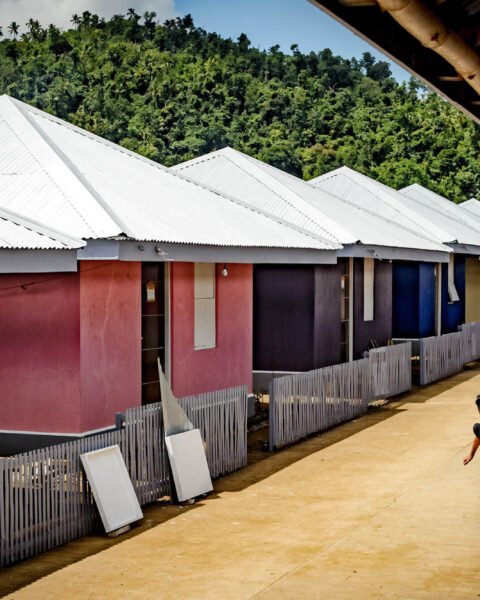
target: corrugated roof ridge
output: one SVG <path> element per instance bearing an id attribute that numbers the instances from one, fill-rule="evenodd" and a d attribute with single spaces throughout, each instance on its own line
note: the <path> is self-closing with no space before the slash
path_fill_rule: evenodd
<path id="1" fill-rule="evenodd" d="M 299 181 L 304 181 L 287 172 L 276 168 L 271 165 L 253 157 L 249 156 L 229 147 L 228 149 L 241 157 L 246 163 L 258 163 L 260 169 L 269 177 L 274 178 L 273 175 L 269 174 L 263 167 L 267 167 L 267 169 L 272 169 L 280 171 L 283 175 Z M 329 217 L 323 214 L 322 217 L 333 223 L 335 227 L 340 228 L 344 232 L 354 238 L 355 236 L 348 230 L 344 226 L 339 224 Z M 295 191 L 289 188 L 289 192 L 297 197 L 301 202 L 305 202 L 311 206 L 312 206 L 308 201 L 303 198 Z M 328 231 L 321 225 L 312 219 L 302 211 L 298 211 L 304 216 L 310 221 L 316 224 L 324 231 Z M 328 233 L 341 244 L 342 242 L 332 233 Z M 286 199 L 283 199 L 291 206 L 292 206 L 291 202 Z M 270 188 L 267 188 L 280 197 L 275 191 Z M 284 184 L 280 182 L 276 182 L 283 187 Z M 255 177 L 253 173 L 251 177 Z M 298 210 L 297 206 L 293 205 L 297 209 Z M 263 184 L 259 179 L 258 181 Z"/>
<path id="2" fill-rule="evenodd" d="M 247 202 L 231 196 L 225 192 L 220 192 L 214 188 L 203 183 L 198 182 L 194 179 L 181 174 L 179 171 L 187 169 L 193 165 L 199 164 L 210 161 L 220 156 L 231 161 L 230 157 L 226 156 L 223 152 L 225 148 L 178 164 L 172 167 L 175 173 L 183 177 L 188 181 L 194 182 L 204 188 L 230 200 L 247 208 L 293 230 L 306 235 L 312 238 L 322 242 L 332 247 L 332 249 L 341 249 L 342 243 L 335 238 L 332 234 L 328 234 L 334 239 L 323 238 L 323 237 L 307 230 L 265 210 L 253 207 Z M 253 175 L 249 173 L 247 174 L 255 179 Z M 263 185 L 262 181 L 258 181 Z"/>
<path id="3" fill-rule="evenodd" d="M 127 225 L 123 223 L 119 217 L 103 199 L 88 180 L 84 177 L 72 162 L 44 130 L 40 128 L 27 112 L 34 112 L 43 118 L 50 115 L 16 99 L 10 98 L 17 107 L 19 111 L 38 134 L 58 157 L 73 176 L 92 198 L 101 209 L 119 229 L 119 233 L 131 234 Z M 61 191 L 71 206 L 94 235 L 96 234 L 81 212 L 69 200 L 67 195 Z M 59 125 L 67 122 L 54 118 Z"/>
<path id="4" fill-rule="evenodd" d="M 355 209 L 363 212 L 370 216 L 377 218 L 387 223 L 398 227 L 422 239 L 431 243 L 435 243 L 443 247 L 443 242 L 436 240 L 432 240 L 429 236 L 421 234 L 405 226 L 395 222 L 393 222 L 382 215 L 376 213 L 362 206 L 357 205 L 342 197 L 330 191 L 327 192 L 311 183 L 295 176 L 287 172 L 283 172 L 286 176 L 291 178 L 306 185 L 308 185 L 318 193 L 319 192 L 327 193 L 346 205 Z M 346 176 L 348 176 L 350 171 L 347 167 L 341 167 L 335 171 L 342 169 L 346 172 Z M 451 251 L 445 245 L 445 251 Z M 308 199 L 304 201 L 311 203 Z M 362 244 L 366 243 L 359 240 Z M 362 185 L 360 182 L 358 185 Z M 441 251 L 440 247 L 438 250 Z"/>
<path id="5" fill-rule="evenodd" d="M 318 227 L 334 240 L 337 244 L 342 245 L 342 242 L 332 233 L 327 230 L 327 229 L 300 210 L 286 198 L 282 196 L 275 190 L 268 186 L 253 173 L 232 160 L 230 153 L 249 165 L 249 161 L 254 161 L 260 164 L 260 168 L 264 163 L 228 146 L 227 147 L 198 158 L 180 164 L 177 168 L 187 168 L 192 165 L 212 160 L 220 156 L 228 160 L 265 188 L 290 206 L 297 210 L 309 221 Z M 294 190 L 288 189 L 289 193 L 294 195 L 302 202 L 307 202 L 297 194 Z M 274 219 L 280 218 L 268 211 L 263 211 Z M 318 234 L 307 232 L 310 235 L 321 238 Z M 268 177 L 273 177 L 268 173 L 266 173 L 262 168 L 262 172 Z M 347 234 L 352 235 L 342 227 L 334 223 L 337 227 L 341 227 Z M 327 216 L 323 215 L 325 219 L 331 220 Z M 283 186 L 281 182 L 277 182 L 279 186 Z M 328 240 L 330 244 L 333 241 Z M 286 223 L 290 223 L 288 220 Z M 300 227 L 295 225 L 294 227 Z M 270 165 L 265 166 L 270 167 Z"/>
<path id="6" fill-rule="evenodd" d="M 408 231 L 421 238 L 422 239 L 439 244 L 439 245 L 444 246 L 444 244 L 440 238 L 434 239 L 429 235 L 417 231 L 413 228 L 408 227 L 402 223 L 394 222 L 380 214 L 374 213 L 368 209 L 362 207 L 365 211 L 378 217 L 387 222 L 392 223 L 405 231 Z M 413 217 L 407 208 L 408 212 L 407 216 L 403 211 L 400 211 L 415 226 L 417 224 Z M 357 183 L 365 190 L 370 191 L 364 186 L 362 182 Z M 389 203 L 389 205 L 397 210 L 399 210 L 397 207 Z M 375 196 L 381 200 L 375 192 L 370 192 Z M 422 227 L 423 232 L 427 231 L 423 225 Z M 373 184 L 376 184 L 375 180 Z M 449 248 L 447 251 L 451 251 Z M 446 245 L 445 248 L 448 248 Z"/>
<path id="7" fill-rule="evenodd" d="M 417 190 L 419 194 L 429 201 L 430 197 L 434 202 L 437 198 L 437 203 L 434 208 L 438 209 L 445 217 L 452 219 L 461 225 L 468 228 L 474 233 L 478 235 L 480 233 L 479 229 L 474 226 L 472 227 L 468 221 L 464 219 L 462 213 L 456 213 L 455 210 L 451 211 L 444 208 L 446 202 L 449 206 L 458 208 L 460 206 L 447 198 L 417 183 L 414 183 L 399 190 L 400 193 L 416 201 L 416 198 L 407 193 L 410 190 Z"/>
<path id="8" fill-rule="evenodd" d="M 252 207 L 249 203 L 230 195 L 225 192 L 221 192 L 210 186 L 199 182 L 178 172 L 177 168 L 181 171 L 186 163 L 181 163 L 173 167 L 173 172 L 183 180 L 196 185 L 220 196 L 255 213 L 259 214 L 279 224 L 323 243 L 331 247 L 331 249 L 340 249 L 342 246 L 340 242 L 335 239 L 333 241 L 322 237 L 307 230 L 265 210 L 256 207 Z M 205 160 L 195 159 L 191 159 L 188 163 L 193 164 L 193 161 L 206 162 L 215 158 L 222 153 L 222 149 L 209 154 Z M 225 157 L 229 160 L 229 157 Z"/>
<path id="9" fill-rule="evenodd" d="M 452 250 L 441 241 L 434 239 L 405 225 L 401 223 L 393 221 L 380 213 L 377 213 L 363 206 L 353 203 L 346 199 L 336 195 L 332 192 L 329 192 L 340 201 L 349 206 L 365 213 L 388 224 L 398 228 L 425 241 L 438 245 L 437 251 L 441 251 L 450 252 Z M 321 191 L 321 188 L 319 188 L 313 184 L 310 186 L 317 191 Z M 359 186 L 363 187 L 361 183 L 358 183 Z"/>
<path id="10" fill-rule="evenodd" d="M 280 224 L 327 245 L 332 247 L 330 249 L 336 249 L 332 241 L 323 239 L 307 231 L 297 227 L 290 223 L 273 216 L 267 212 L 251 207 L 250 205 L 230 196 L 198 182 L 182 174 L 172 170 L 164 166 L 114 143 L 65 121 L 26 104 L 27 109 L 59 125 L 67 128 L 96 142 L 107 146 L 116 151 L 123 153 L 144 163 L 190 184 L 215 194 L 255 213 L 263 216 Z M 136 238 L 132 233 L 128 231 L 123 232 L 130 237 Z M 16 99 L 15 102 L 21 102 Z"/>
<path id="11" fill-rule="evenodd" d="M 272 193 L 290 206 L 293 207 L 301 213 L 303 217 L 317 226 L 328 235 L 337 243 L 341 245 L 343 243 L 332 233 L 328 232 L 323 226 L 312 219 L 301 210 L 300 210 L 286 198 L 282 196 L 275 190 L 268 186 L 253 173 L 247 170 L 237 163 L 234 163 L 230 156 L 226 155 L 225 158 L 234 164 L 250 177 L 256 181 L 262 186 L 269 190 Z M 298 195 L 295 191 L 289 190 L 291 194 L 293 194 L 303 202 L 306 201 Z M 280 218 L 270 213 L 268 213 L 274 218 Z M 243 158 L 242 153 L 238 153 L 238 151 L 233 151 L 236 152 Z M 313 236 L 317 235 L 313 233 L 309 234 Z"/>
<path id="12" fill-rule="evenodd" d="M 90 231 L 93 235 L 94 233 L 92 228 L 75 205 L 70 202 L 69 198 L 51 175 L 44 167 L 37 157 L 27 146 L 24 141 L 12 127 L 8 120 L 4 118 L 3 121 L 26 151 L 33 159 L 55 187 L 64 198 Z M 21 116 L 31 125 L 30 121 L 17 104 L 18 100 L 11 103 Z M 5 95 L 10 101 L 15 100 L 8 96 Z M 36 129 L 35 129 L 38 135 L 40 135 Z M 44 139 L 43 142 L 48 143 Z"/>
<path id="13" fill-rule="evenodd" d="M 181 163 L 172 166 L 170 169 L 178 172 L 188 168 L 193 165 L 199 164 L 210 161 L 214 159 L 221 153 L 228 148 L 230 148 L 228 145 L 227 147 L 208 153 Z"/>
<path id="14" fill-rule="evenodd" d="M 71 236 L 67 234 L 28 217 L 25 217 L 16 212 L 10 210 L 0 206 L 0 218 L 11 222 L 18 226 L 23 227 L 33 232 L 61 243 L 67 246 L 78 245 L 78 247 L 82 247 L 86 245 L 85 241 Z"/>
<path id="15" fill-rule="evenodd" d="M 399 192 L 373 179 L 346 166 L 342 166 L 326 174 L 322 175 L 309 181 L 315 186 L 315 182 L 334 177 L 340 172 L 365 190 L 373 195 L 381 201 L 383 201 L 381 197 L 363 184 L 363 178 L 370 182 L 374 188 L 385 189 L 385 192 L 390 196 Z M 412 222 L 414 226 L 418 225 L 416 218 L 422 218 L 414 214 L 408 207 L 402 206 L 400 210 L 395 204 L 387 201 L 390 207 L 402 213 L 408 220 Z M 435 236 L 435 234 L 423 235 L 417 232 L 414 227 L 411 231 L 407 226 L 403 226 L 404 230 L 412 232 L 426 240 L 434 241 L 442 245 L 445 243 L 441 238 L 432 239 L 430 235 Z M 434 227 L 448 237 L 448 233 L 444 231 L 436 225 Z M 429 232 L 422 224 L 422 230 Z M 376 216 L 378 214 L 368 211 Z M 450 242 L 455 240 L 448 240 Z M 358 205 L 351 203 L 355 206 Z"/>

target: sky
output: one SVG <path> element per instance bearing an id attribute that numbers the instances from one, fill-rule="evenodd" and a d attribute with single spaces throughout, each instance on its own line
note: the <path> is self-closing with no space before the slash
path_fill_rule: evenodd
<path id="1" fill-rule="evenodd" d="M 246 33 L 253 45 L 265 50 L 279 43 L 282 50 L 289 52 L 292 44 L 296 43 L 302 52 L 318 51 L 328 47 L 335 53 L 347 58 L 361 57 L 362 53 L 368 51 L 378 58 L 389 62 L 394 76 L 401 81 L 409 78 L 409 74 L 361 39 L 306 0 L 243 0 L 239 2 L 231 0 L 0 0 L 0 22 L 5 34 L 9 23 L 15 21 L 21 25 L 21 32 L 26 21 L 30 18 L 37 18 L 43 26 L 52 23 L 63 28 L 69 27 L 71 16 L 75 13 L 80 14 L 86 10 L 108 18 L 117 13 L 124 14 L 129 7 L 133 7 L 140 14 L 148 10 L 157 12 L 159 21 L 190 13 L 193 17 L 195 24 L 209 31 L 214 31 L 226 37 L 236 38 L 242 33 Z"/>

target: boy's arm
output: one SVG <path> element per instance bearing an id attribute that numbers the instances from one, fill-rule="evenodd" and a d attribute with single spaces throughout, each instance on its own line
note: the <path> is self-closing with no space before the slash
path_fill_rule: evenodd
<path id="1" fill-rule="evenodd" d="M 474 437 L 474 438 L 470 452 L 463 460 L 463 464 L 466 465 L 474 458 L 476 452 L 480 445 L 480 440 L 478 437 Z"/>

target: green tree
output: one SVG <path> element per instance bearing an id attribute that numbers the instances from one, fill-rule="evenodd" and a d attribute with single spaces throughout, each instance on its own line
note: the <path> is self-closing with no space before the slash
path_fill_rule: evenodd
<path id="1" fill-rule="evenodd" d="M 392 78 L 388 65 L 367 53 L 358 58 L 347 59 L 334 55 L 330 49 L 304 54 L 295 43 L 286 55 L 277 44 L 265 52 L 253 47 L 245 33 L 235 41 L 195 26 L 190 14 L 158 25 L 155 12 L 145 12 L 142 20 L 133 8 L 124 15 L 115 15 L 107 21 L 88 11 L 71 16 L 72 29 L 63 32 L 51 24 L 45 31 L 35 19 L 28 20 L 26 33 L 20 36 L 16 22 L 7 27 L 11 38 L 0 40 L 0 93 L 8 93 L 168 166 L 228 145 L 307 179 L 345 164 L 396 188 L 416 181 L 458 202 L 480 193 L 480 127 L 413 79 L 401 85 Z"/>

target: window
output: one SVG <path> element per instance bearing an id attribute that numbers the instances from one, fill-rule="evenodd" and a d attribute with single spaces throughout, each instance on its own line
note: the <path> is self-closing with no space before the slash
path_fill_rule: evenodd
<path id="1" fill-rule="evenodd" d="M 215 285 L 216 265 L 213 263 L 195 263 L 194 268 L 194 346 L 196 350 L 211 348 L 216 347 L 216 312 Z"/>
<path id="2" fill-rule="evenodd" d="M 448 285 L 448 290 L 449 302 L 453 303 L 454 302 L 459 301 L 459 297 L 455 286 L 454 279 L 454 257 L 453 253 L 449 255 L 448 270 L 448 279 L 447 277 Z"/>
<path id="3" fill-rule="evenodd" d="M 374 267 L 375 263 L 373 258 L 364 258 L 364 321 L 370 321 L 374 320 Z"/>

